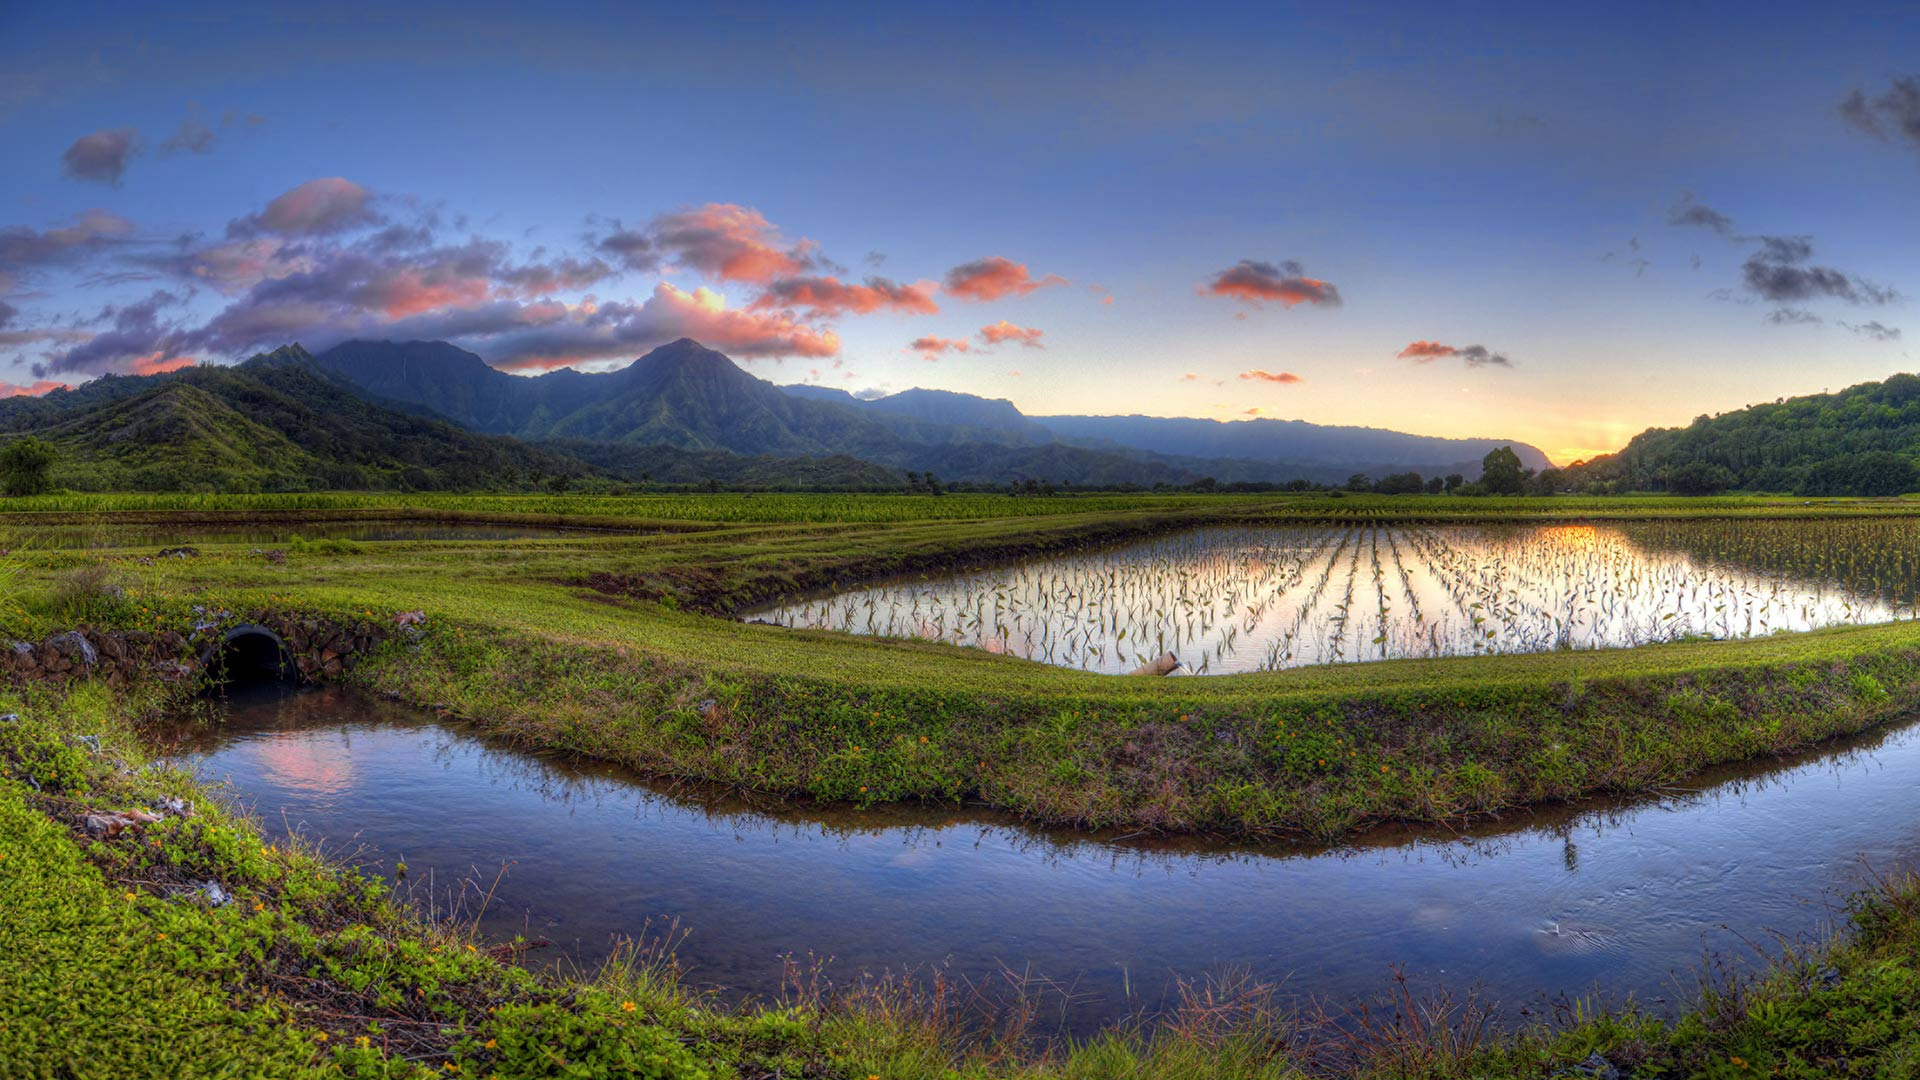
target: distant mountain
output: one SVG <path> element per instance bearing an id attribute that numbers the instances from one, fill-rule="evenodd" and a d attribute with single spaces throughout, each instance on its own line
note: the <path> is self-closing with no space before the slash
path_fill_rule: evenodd
<path id="1" fill-rule="evenodd" d="M 633 458 L 585 448 L 594 442 L 785 458 L 849 456 L 893 469 L 932 472 L 948 482 L 1000 484 L 1029 478 L 1073 485 L 1182 485 L 1209 475 L 1225 482 L 1279 483 L 1299 479 L 1342 484 L 1355 472 L 1478 475 L 1480 458 L 1505 441 L 1438 439 L 1363 428 L 1325 427 L 1298 421 L 1221 422 L 1137 417 L 1026 417 L 1009 401 L 941 390 L 914 389 L 868 401 L 829 387 L 775 386 L 689 338 L 657 348 L 617 371 L 586 374 L 565 369 L 533 377 L 513 376 L 490 367 L 480 357 L 442 342 L 347 342 L 319 354 L 315 363 L 381 401 L 444 418 L 474 431 L 565 444 L 574 455 L 597 464 Z M 1547 458 L 1531 445 L 1513 444 L 1528 466 L 1545 468 Z"/>
<path id="2" fill-rule="evenodd" d="M 457 489 L 543 486 L 555 477 L 582 478 L 594 471 L 579 460 L 512 440 L 473 434 L 446 422 L 402 413 L 370 402 L 359 390 L 317 368 L 305 350 L 294 344 L 231 367 L 200 366 L 152 376 L 115 376 L 40 397 L 0 400 L 0 437 L 31 432 L 54 443 L 61 453 L 52 479 L 60 486 L 83 490 L 176 490 Z"/>
<path id="3" fill-rule="evenodd" d="M 1494 448 L 1511 445 L 1526 467 L 1537 470 L 1552 467 L 1545 454 L 1531 445 L 1507 439 L 1453 439 L 1413 435 L 1373 428 L 1318 425 L 1303 421 L 1260 418 L 1226 422 L 1192 418 L 1134 416 L 1045 416 L 1033 418 L 1068 443 L 1095 448 L 1129 447 L 1175 458 L 1283 463 L 1294 468 L 1310 466 L 1358 471 L 1419 471 L 1431 475 L 1465 470 L 1466 476 L 1477 476 L 1482 458 Z"/>
<path id="4" fill-rule="evenodd" d="M 910 397 L 901 408 L 869 409 L 850 398 L 791 394 L 742 370 L 727 357 L 686 338 L 658 348 L 618 371 L 594 374 L 560 371 L 529 378 L 498 372 L 475 355 L 438 342 L 347 342 L 317 356 L 318 366 L 355 383 L 371 396 L 431 412 L 477 431 L 554 441 L 593 461 L 616 460 L 605 451 L 586 452 L 579 443 L 604 443 L 786 457 L 850 456 L 894 469 L 933 472 L 947 482 L 999 483 L 1028 478 L 1073 484 L 1185 484 L 1201 475 L 1172 465 L 1104 451 L 1058 446 L 1038 430 L 1022 430 L 1012 405 L 934 391 Z M 942 407 L 963 409 L 987 422 L 978 427 L 938 419 Z"/>
<path id="5" fill-rule="evenodd" d="M 1920 376 L 1898 373 L 1881 382 L 1863 383 L 1836 393 L 1787 398 L 1714 416 L 1701 416 L 1684 428 L 1651 429 L 1633 438 L 1619 453 L 1601 456 L 1567 471 L 1567 485 L 1588 490 L 1667 490 L 1696 494 L 1731 489 L 1811 495 L 1891 495 L 1920 490 Z"/>

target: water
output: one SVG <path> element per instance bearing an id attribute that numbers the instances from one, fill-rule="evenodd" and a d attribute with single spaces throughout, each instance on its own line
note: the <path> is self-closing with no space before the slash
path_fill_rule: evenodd
<path id="1" fill-rule="evenodd" d="M 1920 528 L 1906 521 L 1721 521 L 1606 525 L 1214 527 L 970 573 L 886 581 L 859 590 L 773 605 L 745 616 L 785 626 L 936 639 L 1083 670 L 1125 674 L 1171 652 L 1187 674 L 1222 674 L 1347 661 L 1634 646 L 1695 636 L 1738 637 L 1913 617 L 1920 574 Z"/>
<path id="2" fill-rule="evenodd" d="M 25 534 L 25 545 L 41 549 L 114 549 L 213 544 L 244 544 L 263 547 L 285 547 L 296 538 L 349 540 L 359 542 L 421 541 L 495 541 L 562 538 L 596 534 L 591 530 L 511 524 L 414 521 L 308 521 L 279 524 L 267 518 L 247 524 L 125 524 L 32 526 Z"/>
<path id="3" fill-rule="evenodd" d="M 1191 841 L 1153 843 L 1028 829 L 992 813 L 766 807 L 656 788 L 615 767 L 573 764 L 504 748 L 408 708 L 335 689 L 280 696 L 237 698 L 225 727 L 188 733 L 175 751 L 259 812 L 270 835 L 298 832 L 384 876 L 403 859 L 420 898 L 495 890 L 480 924 L 487 935 L 547 937 L 556 948 L 529 956 L 592 965 L 618 940 L 674 919 L 691 932 L 678 951 L 693 980 L 735 997 L 775 992 L 785 954 L 833 956 L 832 976 L 934 968 L 989 984 L 1007 967 L 1072 988 L 1056 1018 L 1078 1033 L 1162 1003 L 1176 979 L 1244 971 L 1295 994 L 1350 1002 L 1381 993 L 1396 967 L 1421 991 L 1481 989 L 1509 1016 L 1552 995 L 1635 996 L 1658 1010 L 1693 986 L 1705 949 L 1748 956 L 1748 941 L 1771 949 L 1774 934 L 1819 935 L 1870 866 L 1884 872 L 1920 855 L 1920 725 L 1791 762 L 1711 773 L 1688 795 L 1557 808 L 1451 831 L 1385 828 L 1343 848 L 1233 848 Z"/>

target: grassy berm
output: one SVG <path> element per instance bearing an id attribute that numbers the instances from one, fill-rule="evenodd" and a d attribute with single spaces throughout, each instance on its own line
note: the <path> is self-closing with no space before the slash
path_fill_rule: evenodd
<path id="1" fill-rule="evenodd" d="M 510 964 L 514 943 L 479 940 L 460 924 L 422 922 L 374 882 L 308 851 L 272 845 L 182 773 L 153 764 L 143 730 L 190 705 L 177 689 L 77 684 L 69 689 L 0 692 L 0 1075 L 11 1077 L 723 1077 L 810 1078 L 1480 1077 L 1631 1076 L 1637 1077 L 1920 1076 L 1920 883 L 1898 878 L 1855 900 L 1848 930 L 1826 946 L 1789 955 L 1762 979 L 1709 992 L 1673 1024 L 1634 1015 L 1576 1015 L 1563 1028 L 1493 1034 L 1474 1009 L 1406 1000 L 1310 1016 L 1284 1011 L 1258 986 L 1195 986 L 1184 1011 L 1076 1044 L 1044 1039 L 1016 1007 L 983 1017 L 937 986 L 867 985 L 807 991 L 741 1008 L 722 1007 L 676 979 L 668 956 L 638 953 L 584 979 L 533 973 Z"/>

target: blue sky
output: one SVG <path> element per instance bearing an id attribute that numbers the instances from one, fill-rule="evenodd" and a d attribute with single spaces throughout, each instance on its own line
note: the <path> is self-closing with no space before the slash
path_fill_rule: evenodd
<path id="1" fill-rule="evenodd" d="M 292 339 L 317 347 L 353 335 L 444 336 L 514 370 L 618 364 L 684 332 L 731 353 L 763 377 L 873 391 L 928 385 L 1010 398 L 1026 412 L 1278 417 L 1530 441 L 1560 461 L 1616 447 L 1643 427 L 1911 370 L 1913 296 L 1920 291 L 1920 10 L 1910 5 L 1537 8 L 1378 6 L 1361 13 L 1309 6 L 905 6 L 883 14 L 825 5 L 663 7 L 289 6 L 15 5 L 0 14 L 0 316 L 0 380 L 24 389 L 199 361 L 226 362 Z"/>

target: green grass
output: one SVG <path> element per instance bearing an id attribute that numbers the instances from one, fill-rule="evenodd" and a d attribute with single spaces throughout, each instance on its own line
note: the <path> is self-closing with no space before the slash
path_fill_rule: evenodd
<path id="1" fill-rule="evenodd" d="M 358 677 L 411 701 L 441 705 L 520 743 L 614 760 L 658 774 L 833 801 L 979 802 L 1058 824 L 1329 838 L 1381 820 L 1437 821 L 1534 802 L 1660 787 L 1710 764 L 1789 752 L 1899 716 L 1920 698 L 1920 624 L 1904 623 L 1733 641 L 1696 641 L 1625 650 L 1343 664 L 1259 674 L 1164 680 L 1088 674 L 935 643 L 784 630 L 705 615 L 808 588 L 1071 548 L 1209 521 L 1288 518 L 1297 502 L 1150 498 L 1121 510 L 961 521 L 722 523 L 693 532 L 492 543 L 298 544 L 277 564 L 236 545 L 203 544 L 203 558 L 139 564 L 128 551 L 107 557 L 126 595 L 116 606 L 84 608 L 93 622 L 175 626 L 196 602 L 237 611 L 427 612 L 423 651 L 374 659 Z M 0 611 L 0 630 L 25 638 L 62 628 L 78 608 Z M 98 554 L 29 552 L 25 575 L 50 587 Z M 1525 501 L 1441 500 L 1515 509 Z M 810 505 L 823 514 L 838 497 L 819 496 Z"/>
<path id="2" fill-rule="evenodd" d="M 1040 1041 L 1014 1017 L 991 1023 L 931 1002 L 928 987 L 872 986 L 724 1009 L 681 982 L 658 954 L 635 955 L 578 979 L 536 974 L 501 964 L 465 926 L 419 922 L 371 881 L 303 850 L 271 845 L 181 773 L 151 767 L 140 732 L 165 702 L 149 689 L 118 693 L 84 683 L 70 692 L 0 692 L 0 708 L 19 716 L 0 725 L 0 1073 L 10 1077 L 366 1077 L 771 1078 L 827 1080 L 1143 1080 L 1166 1077 L 1285 1080 L 1310 1076 L 1506 1080 L 1571 1076 L 1595 1055 L 1636 1077 L 1905 1077 L 1920 1074 L 1920 883 L 1897 874 L 1854 901 L 1841 938 L 1794 951 L 1758 978 L 1707 990 L 1670 1024 L 1631 1011 L 1601 1015 L 1577 1009 L 1570 1024 L 1493 1034 L 1473 1009 L 1411 999 L 1366 1014 L 1332 1008 L 1345 1029 L 1279 1008 L 1265 987 L 1201 987 L 1163 1023 L 1120 1027 L 1081 1044 Z M 87 815 L 157 805 L 164 799 L 190 799 L 194 809 L 105 838 L 89 838 L 77 824 Z M 218 908 L 196 899 L 191 886 L 211 879 L 233 898 Z"/>
<path id="3" fill-rule="evenodd" d="M 1914 501 L 1891 499 L 1805 499 L 1796 497 L 1744 495 L 1693 498 L 1670 496 L 1480 498 L 1329 493 L 1224 495 L 1087 493 L 1046 497 L 959 493 L 941 495 L 772 493 L 592 495 L 338 493 L 218 494 L 60 493 L 7 500 L 0 512 L 23 515 L 180 512 L 203 513 L 405 511 L 497 515 L 526 515 L 730 523 L 947 521 L 1128 511 L 1183 511 L 1200 515 L 1257 510 L 1270 514 L 1323 519 L 1617 518 L 1914 514 Z"/>

